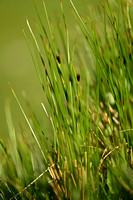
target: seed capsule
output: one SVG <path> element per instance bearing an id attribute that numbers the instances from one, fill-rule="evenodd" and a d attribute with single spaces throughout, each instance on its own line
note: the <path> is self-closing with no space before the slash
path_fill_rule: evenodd
<path id="1" fill-rule="evenodd" d="M 55 154 L 58 161 L 58 152 L 56 150 L 55 153 Z"/>
<path id="2" fill-rule="evenodd" d="M 59 64 L 61 64 L 61 60 L 59 55 L 56 55 L 56 58 Z"/>
<path id="3" fill-rule="evenodd" d="M 80 79 L 80 74 L 78 72 L 77 76 L 77 80 L 79 83 Z"/>

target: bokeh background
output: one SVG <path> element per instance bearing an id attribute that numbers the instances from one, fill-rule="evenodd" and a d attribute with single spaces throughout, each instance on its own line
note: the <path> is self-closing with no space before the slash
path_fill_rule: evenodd
<path id="1" fill-rule="evenodd" d="M 15 127 L 19 126 L 21 122 L 21 124 L 25 123 L 21 112 L 13 96 L 9 87 L 8 82 L 10 82 L 16 93 L 22 105 L 26 111 L 25 103 L 21 92 L 25 91 L 32 108 L 38 119 L 43 125 L 46 132 L 49 127 L 49 125 L 40 104 L 42 101 L 47 107 L 47 102 L 44 94 L 41 87 L 34 68 L 21 28 L 21 24 L 23 26 L 28 37 L 32 44 L 31 36 L 26 25 L 26 17 L 28 17 L 34 32 L 35 26 L 33 21 L 38 19 L 34 8 L 32 0 L 0 0 L 0 137 L 8 138 L 8 131 L 4 115 L 5 111 L 5 105 L 6 101 L 10 101 L 11 105 L 11 109 L 13 120 Z M 70 5 L 69 0 L 62 0 L 62 4 L 63 3 L 69 29 L 70 35 L 72 41 L 76 36 L 75 25 L 76 27 L 76 22 L 70 10 L 71 6 Z M 60 7 L 59 0 L 45 0 L 49 16 L 52 22 L 56 26 L 58 19 L 60 15 Z M 92 9 L 99 4 L 99 1 L 93 0 L 72 0 L 80 13 L 84 15 Z M 37 0 L 37 2 L 40 12 L 43 16 L 42 0 Z M 47 22 L 44 16 L 44 24 Z"/>

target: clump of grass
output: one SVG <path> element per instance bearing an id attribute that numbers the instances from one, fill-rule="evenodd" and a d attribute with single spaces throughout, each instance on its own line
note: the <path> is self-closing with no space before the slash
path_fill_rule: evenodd
<path id="1" fill-rule="evenodd" d="M 38 77 L 49 103 L 50 109 L 50 114 L 42 102 L 42 108 L 49 119 L 53 130 L 53 142 L 46 136 L 36 118 L 29 106 L 30 115 L 26 116 L 24 111 L 12 87 L 10 87 L 18 104 L 27 122 L 32 134 L 28 138 L 22 131 L 18 138 L 16 135 L 11 118 L 9 102 L 6 107 L 6 115 L 10 138 L 9 147 L 0 139 L 0 143 L 3 150 L 2 156 L 7 159 L 1 166 L 3 173 L 0 192 L 7 198 L 16 199 L 84 199 L 133 199 L 133 166 L 132 133 L 133 122 L 132 107 L 133 101 L 132 92 L 133 81 L 132 77 L 133 73 L 132 67 L 133 57 L 132 14 L 129 2 L 118 1 L 114 4 L 107 1 L 101 1 L 101 7 L 99 17 L 87 15 L 86 19 L 80 16 L 72 1 L 70 3 L 73 9 L 72 11 L 78 23 L 83 36 L 83 42 L 82 49 L 75 54 L 76 42 L 71 48 L 70 41 L 70 37 L 62 3 L 60 0 L 61 11 L 63 19 L 64 29 L 59 23 L 59 31 L 62 36 L 66 34 L 65 38 L 62 37 L 62 41 L 65 51 L 61 51 L 55 36 L 53 27 L 49 20 L 45 3 L 43 0 L 43 6 L 49 30 L 47 32 L 37 7 L 36 1 L 33 0 L 40 24 L 35 24 L 43 46 L 44 51 L 41 51 L 37 40 L 27 18 L 26 21 L 42 64 L 39 69 L 36 63 L 36 60 L 32 53 L 28 38 L 23 28 L 22 28 Z M 86 50 L 90 49 L 91 58 L 94 61 L 89 63 L 86 57 Z M 92 62 L 93 71 L 88 65 Z M 74 63 L 78 63 L 81 68 L 76 67 Z M 41 67 L 44 73 L 39 72 Z M 45 53 L 47 61 L 43 58 Z M 94 77 L 91 77 L 92 71 Z"/>

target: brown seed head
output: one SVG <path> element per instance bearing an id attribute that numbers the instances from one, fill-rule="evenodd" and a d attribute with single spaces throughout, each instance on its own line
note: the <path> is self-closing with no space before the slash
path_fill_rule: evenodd
<path id="1" fill-rule="evenodd" d="M 77 76 L 77 80 L 79 83 L 80 79 L 80 74 L 78 72 Z"/>
<path id="2" fill-rule="evenodd" d="M 56 55 L 56 58 L 59 64 L 61 64 L 61 60 L 59 55 Z"/>

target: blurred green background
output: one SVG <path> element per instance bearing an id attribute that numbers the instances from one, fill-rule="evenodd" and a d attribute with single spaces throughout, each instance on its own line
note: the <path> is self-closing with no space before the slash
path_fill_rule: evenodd
<path id="1" fill-rule="evenodd" d="M 43 126 L 46 132 L 49 127 L 45 115 L 41 107 L 41 101 L 47 106 L 47 102 L 44 94 L 40 85 L 28 50 L 20 25 L 24 27 L 25 31 L 29 38 L 30 41 L 31 39 L 25 20 L 27 15 L 32 27 L 35 31 L 34 20 L 37 20 L 37 16 L 34 8 L 32 0 L 0 0 L 0 89 L 1 93 L 0 97 L 0 137 L 7 137 L 8 130 L 7 128 L 6 121 L 4 117 L 5 103 L 7 99 L 11 101 L 11 110 L 13 117 L 13 121 L 16 128 L 20 123 L 26 125 L 21 112 L 14 98 L 8 85 L 8 81 L 10 82 L 16 93 L 21 103 L 26 111 L 25 103 L 22 97 L 22 91 L 25 91 L 28 99 L 34 112 L 36 113 L 38 119 Z M 60 14 L 60 7 L 59 0 L 45 0 L 50 19 L 56 25 L 58 18 Z M 71 40 L 72 38 L 73 40 L 76 34 L 74 26 L 75 26 L 76 22 L 70 10 L 70 5 L 69 0 L 62 0 L 64 7 L 65 12 L 70 33 Z M 89 11 L 91 6 L 97 5 L 91 0 L 73 0 L 75 5 L 82 15 Z M 42 15 L 44 15 L 43 11 L 42 0 L 37 0 L 38 7 Z M 44 16 L 44 25 L 46 20 Z"/>

